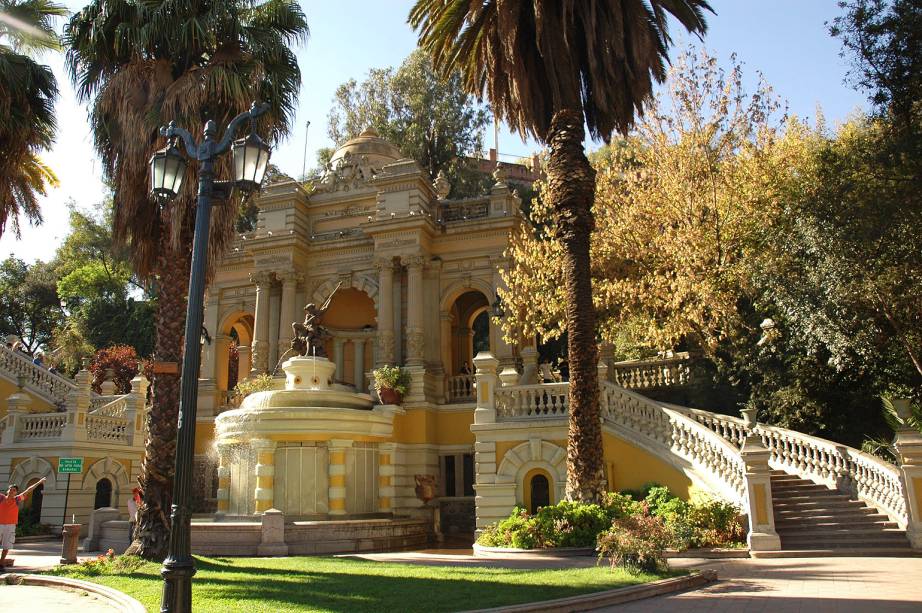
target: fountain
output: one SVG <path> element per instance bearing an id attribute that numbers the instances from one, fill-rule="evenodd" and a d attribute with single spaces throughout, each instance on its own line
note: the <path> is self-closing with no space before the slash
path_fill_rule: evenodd
<path id="1" fill-rule="evenodd" d="M 239 408 L 222 413 L 215 419 L 215 444 L 219 459 L 218 509 L 213 521 L 199 523 L 193 533 L 193 548 L 199 553 L 219 555 L 285 551 L 294 554 L 384 550 L 426 545 L 431 520 L 393 515 L 395 447 L 393 443 L 394 417 L 404 411 L 395 405 L 375 405 L 370 395 L 334 382 L 336 365 L 323 355 L 322 344 L 325 332 L 318 322 L 330 300 L 320 308 L 305 306 L 305 322 L 292 325 L 296 336 L 291 345 L 296 354 L 281 365 L 285 375 L 285 387 L 247 395 Z M 273 526 L 267 538 L 267 525 Z"/>

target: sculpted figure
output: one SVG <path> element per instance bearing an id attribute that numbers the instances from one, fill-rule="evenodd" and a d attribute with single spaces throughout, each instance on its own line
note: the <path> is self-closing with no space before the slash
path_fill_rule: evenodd
<path id="1" fill-rule="evenodd" d="M 340 282 L 322 305 L 318 307 L 313 303 L 307 304 L 304 308 L 305 315 L 303 323 L 293 322 L 292 327 L 294 336 L 291 342 L 291 349 L 300 356 L 313 355 L 317 357 L 326 357 L 323 341 L 329 336 L 321 324 L 322 317 L 329 307 L 332 299 L 336 292 L 340 289 L 342 282 Z"/>

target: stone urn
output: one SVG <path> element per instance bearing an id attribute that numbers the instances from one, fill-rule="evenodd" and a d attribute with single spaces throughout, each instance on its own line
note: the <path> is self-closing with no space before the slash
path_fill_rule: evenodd
<path id="1" fill-rule="evenodd" d="M 415 480 L 416 484 L 415 491 L 417 498 L 423 502 L 424 504 L 435 498 L 437 493 L 436 489 L 436 477 L 433 475 L 415 475 Z"/>

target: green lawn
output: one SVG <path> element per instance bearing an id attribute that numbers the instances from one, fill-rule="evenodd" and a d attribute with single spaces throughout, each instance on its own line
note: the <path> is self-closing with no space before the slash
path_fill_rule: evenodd
<path id="1" fill-rule="evenodd" d="M 195 613 L 311 611 L 360 612 L 427 612 L 475 609 L 564 597 L 652 581 L 668 575 L 632 575 L 620 570 L 611 571 L 608 566 L 560 570 L 519 570 L 492 568 L 442 567 L 374 562 L 330 557 L 250 558 L 198 558 L 193 597 Z M 106 572 L 96 575 L 80 567 L 60 567 L 51 573 L 91 581 L 118 589 L 138 599 L 151 611 L 159 610 L 162 582 L 159 574 L 160 564 L 146 563 L 137 570 L 124 574 Z"/>

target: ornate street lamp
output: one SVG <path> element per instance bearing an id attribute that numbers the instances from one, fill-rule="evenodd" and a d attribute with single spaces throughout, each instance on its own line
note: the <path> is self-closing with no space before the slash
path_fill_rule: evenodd
<path id="1" fill-rule="evenodd" d="M 268 110 L 268 105 L 254 103 L 249 110 L 236 116 L 230 123 L 222 139 L 216 142 L 217 127 L 214 121 L 206 122 L 203 142 L 196 144 L 188 131 L 177 127 L 173 122 L 160 130 L 162 136 L 170 139 L 167 147 L 151 157 L 151 194 L 160 198 L 171 199 L 179 192 L 186 163 L 176 146 L 176 141 L 181 139 L 187 156 L 200 163 L 196 212 L 181 377 L 181 393 L 179 409 L 170 539 L 168 553 L 161 572 L 164 579 L 161 613 L 191 613 L 191 579 L 195 571 L 190 545 L 190 506 L 198 382 L 201 354 L 200 342 L 203 320 L 203 306 L 207 249 L 212 199 L 229 197 L 233 188 L 249 191 L 259 188 L 267 167 L 270 150 L 255 134 L 255 119 Z M 233 143 L 234 167 L 234 182 L 216 181 L 214 177 L 214 162 L 217 157 L 231 149 L 233 136 L 246 120 L 250 120 L 250 135 Z"/>

